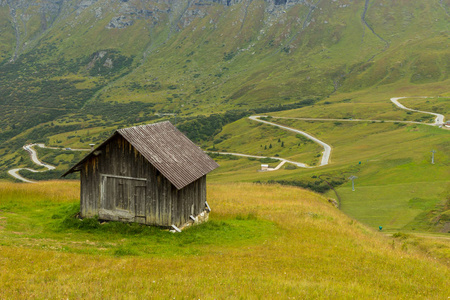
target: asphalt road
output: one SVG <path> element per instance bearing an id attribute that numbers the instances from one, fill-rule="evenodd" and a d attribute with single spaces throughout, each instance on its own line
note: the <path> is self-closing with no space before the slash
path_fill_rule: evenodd
<path id="1" fill-rule="evenodd" d="M 47 168 L 48 170 L 52 170 L 56 168 L 55 167 L 51 165 L 42 162 L 38 159 L 37 154 L 37 152 L 32 148 L 37 144 L 31 144 L 27 145 L 24 145 L 23 148 L 26 151 L 30 154 L 30 157 L 33 162 L 38 165 Z M 27 183 L 35 183 L 35 181 L 32 181 L 21 176 L 18 172 L 21 170 L 27 170 L 35 173 L 42 172 L 46 172 L 44 171 L 38 171 L 33 169 L 27 168 L 15 168 L 17 169 L 12 169 L 8 171 L 8 174 L 17 179 Z"/>
<path id="2" fill-rule="evenodd" d="M 40 146 L 38 147 L 65 151 L 91 151 L 88 149 L 73 149 L 67 150 L 64 148 L 47 147 L 43 144 L 30 144 L 22 146 L 24 147 L 22 148 L 29 153 L 31 159 L 36 165 L 44 167 L 48 169 L 49 170 L 53 170 L 56 168 L 55 167 L 49 164 L 42 162 L 38 159 L 37 153 L 34 149 L 33 147 L 36 146 Z M 32 181 L 21 176 L 18 172 L 21 170 L 27 170 L 35 173 L 42 172 L 46 172 L 44 171 L 38 171 L 33 169 L 27 168 L 16 168 L 8 171 L 8 174 L 15 178 L 24 182 L 31 183 L 35 183 L 35 181 Z"/>
<path id="3" fill-rule="evenodd" d="M 322 158 L 319 166 L 323 166 L 329 164 L 331 153 L 331 146 L 320 140 L 307 133 L 300 130 L 281 125 L 263 120 L 258 119 L 264 116 L 250 116 L 249 119 L 259 122 L 278 127 L 285 130 L 300 134 L 317 143 L 321 145 L 324 149 L 322 153 Z"/>
<path id="4" fill-rule="evenodd" d="M 48 170 L 52 170 L 56 168 L 55 167 L 51 165 L 44 163 L 39 160 L 37 156 L 37 152 L 32 148 L 37 144 L 29 144 L 31 145 L 27 145 L 23 146 L 23 149 L 29 153 L 30 155 L 31 160 L 36 164 L 40 166 L 46 167 Z"/>
<path id="5" fill-rule="evenodd" d="M 435 123 L 429 125 L 439 126 L 443 125 L 445 117 L 442 115 L 437 113 L 422 111 L 409 108 L 408 108 L 401 104 L 398 100 L 401 99 L 410 98 L 408 97 L 397 97 L 389 99 L 396 105 L 396 106 L 402 109 L 411 111 L 418 112 L 422 113 L 429 114 L 436 116 L 435 121 Z M 431 98 L 429 97 L 415 97 L 418 98 Z M 425 123 L 420 123 L 423 124 Z"/>
<path id="6" fill-rule="evenodd" d="M 32 169 L 26 168 L 15 168 L 17 169 L 12 169 L 8 171 L 8 174 L 17 179 L 27 183 L 35 183 L 35 181 L 32 181 L 23 177 L 17 173 L 21 170 L 24 169 L 28 170 L 32 172 L 39 172 L 37 171 Z"/>
<path id="7" fill-rule="evenodd" d="M 325 118 L 327 119 L 321 118 L 314 118 L 292 117 L 284 117 L 272 116 L 273 119 L 291 119 L 307 121 L 322 121 L 327 122 L 325 121 L 344 122 L 363 122 L 384 123 L 396 123 L 415 124 L 430 125 L 434 126 L 434 124 L 429 124 L 421 122 L 411 121 L 404 121 L 388 120 L 384 120 L 362 119 L 343 119 Z"/>
<path id="8" fill-rule="evenodd" d="M 268 158 L 267 156 L 260 156 L 250 155 L 238 153 L 223 152 L 205 151 L 208 153 L 214 153 L 224 155 L 231 155 L 235 156 L 248 157 L 261 159 Z M 299 167 L 306 168 L 313 168 L 303 163 L 287 160 L 283 158 L 277 157 L 268 157 L 272 159 L 282 161 L 280 162 L 290 163 Z M 281 164 L 272 170 L 277 170 L 282 166 Z"/>

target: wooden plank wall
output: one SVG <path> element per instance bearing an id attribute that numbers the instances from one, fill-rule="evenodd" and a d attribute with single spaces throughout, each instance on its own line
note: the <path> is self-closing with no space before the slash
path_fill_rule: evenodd
<path id="1" fill-rule="evenodd" d="M 82 217 L 93 217 L 99 214 L 101 194 L 101 182 L 102 178 L 101 174 L 121 176 L 136 178 L 147 178 L 145 203 L 146 213 L 145 223 L 150 225 L 167 226 L 174 224 L 179 226 L 189 221 L 189 216 L 192 215 L 196 216 L 204 210 L 206 198 L 206 175 L 202 177 L 179 191 L 154 167 L 123 138 L 119 135 L 102 148 L 98 156 L 94 156 L 87 160 L 81 171 L 81 213 Z M 110 195 L 111 199 L 106 199 L 108 208 L 115 207 L 115 199 Z M 107 193 L 112 195 L 115 193 Z"/>

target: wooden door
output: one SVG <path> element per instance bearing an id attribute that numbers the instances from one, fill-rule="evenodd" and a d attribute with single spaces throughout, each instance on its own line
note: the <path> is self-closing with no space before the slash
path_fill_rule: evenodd
<path id="1" fill-rule="evenodd" d="M 146 179 L 111 175 L 102 175 L 101 186 L 101 197 L 99 215 L 100 219 L 114 220 L 145 223 L 146 209 Z"/>
<path id="2" fill-rule="evenodd" d="M 134 186 L 134 201 L 135 217 L 135 221 L 141 223 L 146 223 L 146 186 L 141 184 L 138 184 Z"/>

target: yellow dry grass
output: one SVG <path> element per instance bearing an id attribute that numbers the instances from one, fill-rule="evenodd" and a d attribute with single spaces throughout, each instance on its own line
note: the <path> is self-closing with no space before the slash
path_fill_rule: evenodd
<path id="1" fill-rule="evenodd" d="M 314 193 L 297 188 L 240 183 L 236 184 L 209 184 L 208 189 L 208 200 L 213 210 L 211 218 L 220 220 L 253 214 L 258 218 L 274 222 L 278 228 L 277 235 L 253 245 L 226 247 L 205 244 L 205 255 L 178 256 L 167 258 L 159 256 L 147 258 L 73 254 L 57 251 L 29 249 L 23 246 L 0 246 L 0 298 L 9 299 L 173 299 L 257 299 L 356 298 L 379 299 L 396 298 L 409 299 L 413 298 L 446 299 L 450 294 L 448 280 L 450 273 L 448 266 L 421 253 L 392 245 L 391 239 L 372 231 L 347 217 L 328 203 L 326 199 Z M 50 182 L 31 185 L 0 183 L 0 193 L 4 188 L 23 189 L 25 193 L 41 193 L 51 201 L 73 201 L 78 191 L 78 184 L 69 182 L 59 183 Z"/>
<path id="2" fill-rule="evenodd" d="M 27 201 L 36 201 L 36 198 L 56 202 L 72 202 L 76 199 L 79 199 L 80 192 L 79 191 L 79 183 L 75 181 L 42 181 L 36 184 L 18 183 L 4 182 L 0 182 L 0 193 L 2 201 L 20 200 L 20 202 Z"/>

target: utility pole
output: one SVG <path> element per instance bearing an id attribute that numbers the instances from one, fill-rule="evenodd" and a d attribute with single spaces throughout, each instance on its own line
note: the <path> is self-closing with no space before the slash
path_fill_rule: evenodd
<path id="1" fill-rule="evenodd" d="M 430 151 L 432 152 L 432 162 L 430 163 L 434 164 L 434 154 L 438 151 L 435 150 Z"/>
<path id="2" fill-rule="evenodd" d="M 352 191 L 355 191 L 354 184 L 354 179 L 358 178 L 359 177 L 353 175 L 348 178 L 352 181 Z"/>

